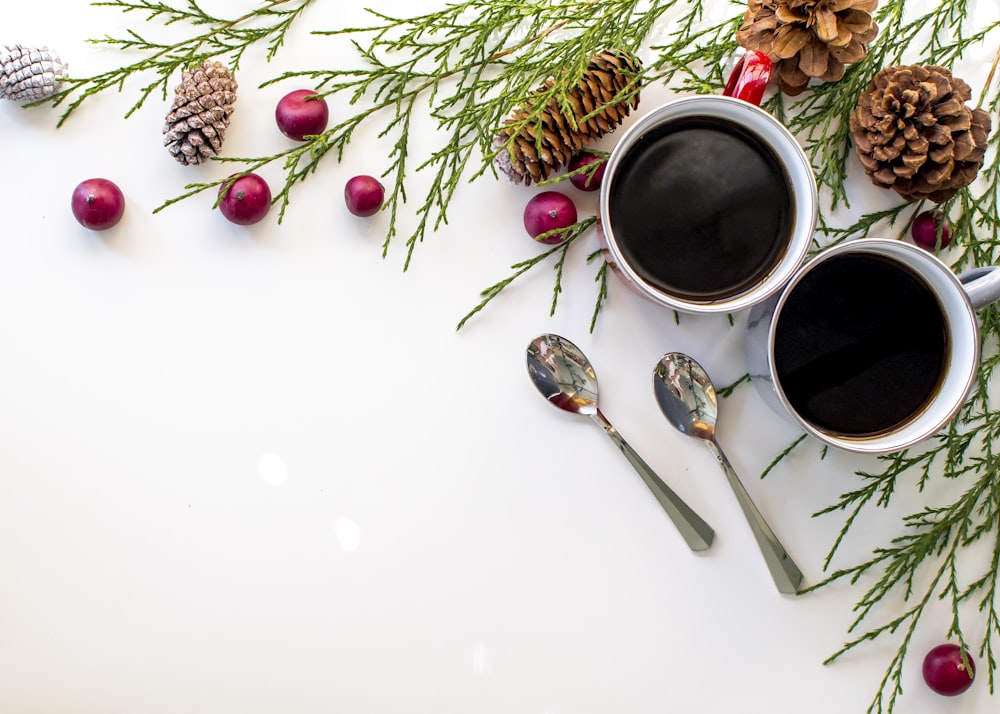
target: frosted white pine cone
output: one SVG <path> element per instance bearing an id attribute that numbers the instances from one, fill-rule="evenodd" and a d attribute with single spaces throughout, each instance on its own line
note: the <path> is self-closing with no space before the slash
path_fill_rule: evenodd
<path id="1" fill-rule="evenodd" d="M 0 97 L 18 102 L 30 102 L 44 99 L 57 91 L 60 81 L 67 77 L 67 66 L 54 51 L 46 47 L 36 48 L 26 47 L 19 44 L 12 45 L 0 44 Z"/>

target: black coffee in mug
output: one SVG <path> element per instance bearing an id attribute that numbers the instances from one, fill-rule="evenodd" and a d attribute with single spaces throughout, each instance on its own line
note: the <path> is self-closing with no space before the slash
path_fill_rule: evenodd
<path id="1" fill-rule="evenodd" d="M 790 237 L 794 212 L 793 192 L 781 163 L 767 144 L 738 124 L 715 116 L 682 117 L 654 128 L 636 141 L 623 158 L 609 190 L 608 210 L 622 256 L 641 279 L 669 294 L 691 301 L 710 301 L 732 297 L 752 287 L 778 265 Z"/>
<path id="2" fill-rule="evenodd" d="M 825 432 L 852 437 L 875 436 L 907 422 L 928 404 L 942 383 L 949 347 L 945 315 L 934 293 L 912 270 L 881 256 L 857 252 L 830 257 L 812 268 L 790 290 L 777 316 L 773 344 L 774 372 L 789 403 L 800 416 Z"/>

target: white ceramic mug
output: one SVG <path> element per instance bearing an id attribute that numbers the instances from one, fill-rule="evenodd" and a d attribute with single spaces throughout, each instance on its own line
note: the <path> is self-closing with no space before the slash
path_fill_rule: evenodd
<path id="1" fill-rule="evenodd" d="M 749 313 L 745 340 L 747 363 L 751 379 L 766 402 L 776 411 L 825 444 L 849 451 L 875 454 L 895 452 L 912 446 L 940 431 L 955 415 L 965 401 L 978 373 L 980 344 L 976 311 L 1000 299 L 1000 267 L 979 268 L 956 276 L 946 264 L 926 250 L 897 240 L 864 238 L 829 247 L 801 268 L 781 292 L 754 307 Z M 932 294 L 943 318 L 946 347 L 937 385 L 929 399 L 905 420 L 881 432 L 864 435 L 847 435 L 819 426 L 803 416 L 790 402 L 775 366 L 775 336 L 786 305 L 801 281 L 819 266 L 834 258 L 859 254 L 875 256 L 908 269 Z M 872 400 L 892 399 L 893 395 L 887 392 L 870 394 Z M 856 403 L 855 409 L 866 409 L 865 403 Z M 843 285 L 841 289 L 850 291 L 855 286 Z"/>
<path id="2" fill-rule="evenodd" d="M 708 313 L 730 313 L 752 306 L 780 290 L 803 263 L 812 242 L 817 212 L 817 196 L 816 183 L 809 160 L 794 136 L 774 117 L 751 102 L 727 96 L 700 95 L 674 100 L 653 110 L 627 130 L 611 152 L 603 179 L 600 200 L 600 234 L 606 257 L 611 268 L 628 286 L 641 295 L 661 305 L 685 312 Z M 734 293 L 703 299 L 673 292 L 643 277 L 626 247 L 631 237 L 621 225 L 616 225 L 611 203 L 622 168 L 635 159 L 634 153 L 646 150 L 642 140 L 653 132 L 669 131 L 672 124 L 692 119 L 720 122 L 736 127 L 750 135 L 771 152 L 783 172 L 790 214 L 788 230 L 775 262 L 754 277 L 753 282 Z M 651 220 L 662 218 L 665 226 L 669 225 L 671 213 L 679 208 L 666 202 L 660 205 L 648 205 L 641 207 Z M 748 257 L 739 250 L 721 257 L 717 264 L 739 264 Z M 694 239 L 682 249 L 685 253 L 696 254 L 705 245 Z M 747 186 L 747 200 L 752 201 L 752 186 Z M 706 239 L 711 240 L 711 232 L 707 231 Z"/>

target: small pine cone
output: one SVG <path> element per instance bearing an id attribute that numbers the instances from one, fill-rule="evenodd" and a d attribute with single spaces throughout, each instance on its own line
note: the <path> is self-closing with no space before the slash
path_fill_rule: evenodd
<path id="1" fill-rule="evenodd" d="M 41 100 L 56 92 L 60 81 L 67 78 L 67 66 L 55 52 L 46 47 L 30 48 L 17 44 L 12 46 L 0 45 L 0 66 L 3 70 L 0 74 L 0 97 L 18 102 L 29 102 Z"/>
<path id="2" fill-rule="evenodd" d="M 217 61 L 207 59 L 199 66 L 182 72 L 182 80 L 175 90 L 175 96 L 163 128 L 164 144 L 172 156 L 183 165 L 197 165 L 219 153 L 233 112 L 236 99 L 237 83 L 225 65 Z"/>
<path id="3" fill-rule="evenodd" d="M 871 15 L 877 5 L 877 0 L 749 0 L 743 23 L 736 33 L 736 40 L 743 48 L 758 50 L 768 55 L 774 64 L 775 77 L 782 91 L 789 95 L 797 95 L 805 89 L 812 77 L 827 82 L 840 80 L 844 74 L 846 65 L 858 62 L 866 56 L 868 43 L 876 37 L 878 30 Z"/>
<path id="4" fill-rule="evenodd" d="M 568 91 L 566 97 L 572 108 L 571 114 L 564 113 L 555 97 L 550 98 L 543 110 L 540 123 L 523 123 L 536 108 L 531 99 L 507 119 L 495 138 L 493 147 L 500 150 L 494 161 L 496 168 L 515 183 L 529 185 L 543 180 L 569 162 L 572 156 L 586 145 L 615 129 L 639 102 L 638 91 L 627 99 L 621 99 L 622 94 L 638 88 L 641 63 L 634 55 L 617 51 L 603 51 L 591 59 L 578 85 Z M 549 78 L 534 94 L 541 94 L 551 89 L 556 79 Z"/>
<path id="5" fill-rule="evenodd" d="M 850 127 L 859 157 L 873 183 L 882 187 L 891 188 L 908 201 L 927 199 L 939 203 L 952 197 L 959 189 L 972 183 L 983 164 L 991 122 L 988 113 L 981 109 L 970 109 L 963 103 L 971 99 L 971 90 L 968 84 L 943 67 L 929 66 L 901 66 L 885 68 L 871 80 L 850 118 Z"/>

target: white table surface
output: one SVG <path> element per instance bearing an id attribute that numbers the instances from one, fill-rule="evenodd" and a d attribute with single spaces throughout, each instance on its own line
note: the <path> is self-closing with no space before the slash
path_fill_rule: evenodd
<path id="1" fill-rule="evenodd" d="M 90 99 L 61 129 L 53 109 L 0 106 L 3 238 L 0 247 L 0 710 L 5 714 L 212 714 L 427 713 L 864 712 L 897 645 L 887 637 L 827 667 L 821 663 L 841 645 L 866 579 L 794 598 L 776 593 L 734 496 L 707 449 L 668 427 L 651 396 L 651 369 L 665 351 L 688 351 L 724 386 L 744 373 L 741 320 L 674 315 L 636 297 L 616 281 L 593 335 L 588 332 L 594 294 L 591 235 L 572 252 L 558 312 L 550 318 L 551 270 L 534 270 L 459 332 L 454 325 L 478 300 L 478 292 L 537 250 L 521 226 L 521 210 L 535 190 L 485 178 L 459 188 L 446 227 L 427 237 L 404 274 L 402 240 L 380 257 L 387 218 L 355 219 L 343 207 L 342 186 L 349 176 L 386 170 L 388 149 L 374 126 L 358 134 L 341 165 L 330 159 L 294 195 L 286 217 L 243 229 L 225 222 L 206 193 L 154 215 L 151 210 L 191 181 L 224 176 L 227 166 L 180 167 L 160 145 L 167 104 L 155 97 L 131 119 L 122 119 L 140 84 Z M 799 432 L 770 412 L 752 388 L 743 387 L 721 404 L 720 440 L 760 508 L 812 584 L 842 520 L 810 517 L 855 483 L 854 470 L 877 467 L 873 458 L 831 453 L 820 462 L 818 444 L 806 443 L 764 481 L 756 476 Z M 592 423 L 547 406 L 527 379 L 523 350 L 541 332 L 561 333 L 584 348 L 599 375 L 603 410 L 634 447 L 718 533 L 712 550 L 693 555 L 616 447 Z M 256 87 L 282 71 L 355 61 L 345 40 L 310 37 L 306 31 L 364 22 L 361 8 L 321 0 L 271 65 L 254 51 L 244 59 L 237 110 L 223 151 L 229 155 L 261 155 L 289 146 L 272 122 L 275 102 L 300 82 Z M 5 4 L 1 40 L 56 48 L 78 77 L 123 64 L 126 57 L 85 40 L 145 28 L 140 17 L 74 0 Z M 912 642 L 898 714 L 996 711 L 984 678 L 957 700 L 937 697 L 919 679 L 921 654 L 945 639 L 950 613 L 932 608 Z M 92 233 L 75 223 L 68 202 L 76 183 L 96 175 L 113 179 L 127 196 L 125 220 L 107 233 Z M 886 512 L 865 515 L 833 565 L 849 566 L 903 530 L 898 518 L 919 504 L 910 490 Z M 894 202 L 859 176 L 853 188 L 857 211 Z M 978 49 L 961 69 L 971 84 L 982 78 L 995 47 Z M 413 15 L 442 3 L 372 0 L 376 9 Z M 652 87 L 629 122 L 673 95 Z M 595 212 L 597 196 L 572 193 L 583 213 Z M 408 187 L 416 204 L 426 180 L 418 175 Z M 279 165 L 260 172 L 279 187 Z M 210 5 L 243 8 L 255 3 L 231 0 Z M 893 599 L 878 614 L 889 617 L 901 603 Z M 352 110 L 334 101 L 334 120 Z M 970 617 L 970 639 L 983 636 Z"/>

